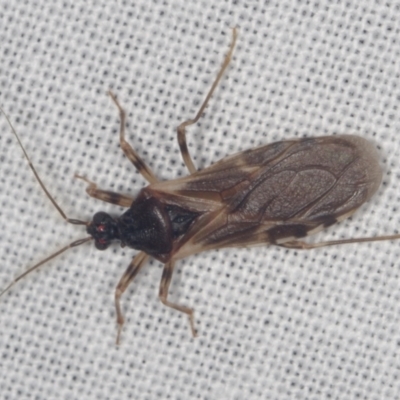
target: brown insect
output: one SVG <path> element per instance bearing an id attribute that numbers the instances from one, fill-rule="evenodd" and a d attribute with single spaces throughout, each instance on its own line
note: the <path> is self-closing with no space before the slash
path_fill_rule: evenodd
<path id="1" fill-rule="evenodd" d="M 229 51 L 215 80 L 196 116 L 182 123 L 177 129 L 179 146 L 190 175 L 176 180 L 161 182 L 125 139 L 125 112 L 113 93 L 108 93 L 118 108 L 120 116 L 120 143 L 122 150 L 149 184 L 135 198 L 117 193 L 98 189 L 95 183 L 77 175 L 89 184 L 86 190 L 89 196 L 129 209 L 119 217 L 112 217 L 104 212 L 97 212 L 89 222 L 68 218 L 49 193 L 40 179 L 7 116 L 8 121 L 36 178 L 47 196 L 64 219 L 71 224 L 85 225 L 89 237 L 75 241 L 32 267 L 13 281 L 0 295 L 33 270 L 70 248 L 93 240 L 97 249 L 104 250 L 114 241 L 139 251 L 130 264 L 118 284 L 115 293 L 115 303 L 118 325 L 117 344 L 124 321 L 120 305 L 120 297 L 148 259 L 152 257 L 164 263 L 159 292 L 160 299 L 165 305 L 188 315 L 192 334 L 196 335 L 192 308 L 168 301 L 168 291 L 176 260 L 207 250 L 229 247 L 243 247 L 266 244 L 272 244 L 288 248 L 305 249 L 339 244 L 396 239 L 400 238 L 400 234 L 385 236 L 331 241 L 314 244 L 309 244 L 300 240 L 350 216 L 375 193 L 381 182 L 382 174 L 375 146 L 361 137 L 348 135 L 286 140 L 244 151 L 228 157 L 201 171 L 197 171 L 189 154 L 186 142 L 186 128 L 199 120 L 231 59 L 238 32 L 233 28 L 233 39 Z"/>

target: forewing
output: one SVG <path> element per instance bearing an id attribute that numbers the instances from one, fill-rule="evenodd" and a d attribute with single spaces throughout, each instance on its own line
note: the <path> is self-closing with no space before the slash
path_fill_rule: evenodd
<path id="1" fill-rule="evenodd" d="M 210 209 L 185 235 L 185 246 L 191 246 L 192 253 L 208 248 L 232 246 L 245 246 L 260 243 L 280 243 L 312 233 L 350 215 L 376 191 L 381 181 L 382 173 L 375 148 L 371 143 L 360 137 L 347 135 L 283 141 L 242 152 L 222 160 L 203 170 L 184 178 L 151 185 L 152 189 L 194 202 L 198 201 L 207 208 L 207 203 Z"/>

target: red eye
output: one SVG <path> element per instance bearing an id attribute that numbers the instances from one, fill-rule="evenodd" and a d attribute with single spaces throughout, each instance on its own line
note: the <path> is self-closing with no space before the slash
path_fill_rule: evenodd
<path id="1" fill-rule="evenodd" d="M 100 226 L 96 226 L 98 227 L 96 228 L 98 232 L 104 232 L 106 230 L 105 225 L 98 225 Z"/>

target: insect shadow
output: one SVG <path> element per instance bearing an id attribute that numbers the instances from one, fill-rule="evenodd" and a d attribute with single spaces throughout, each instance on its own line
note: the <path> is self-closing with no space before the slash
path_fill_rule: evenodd
<path id="1" fill-rule="evenodd" d="M 196 169 L 188 150 L 186 139 L 186 128 L 199 120 L 231 59 L 237 38 L 237 30 L 233 29 L 232 43 L 215 80 L 195 117 L 180 124 L 177 130 L 178 142 L 184 162 L 190 173 L 187 177 L 162 182 L 158 180 L 151 170 L 125 139 L 125 112 L 113 92 L 108 92 L 119 111 L 120 119 L 120 145 L 123 152 L 150 185 L 141 190 L 136 198 L 98 188 L 96 184 L 81 176 L 75 175 L 88 183 L 86 191 L 90 196 L 128 209 L 120 217 L 114 217 L 104 212 L 97 212 L 90 222 L 68 218 L 48 191 L 36 171 L 7 115 L 3 112 L 36 178 L 46 195 L 63 218 L 70 224 L 84 225 L 89 236 L 71 243 L 35 265 L 19 276 L 1 292 L 0 297 L 23 277 L 68 249 L 93 240 L 97 249 L 104 250 L 114 241 L 119 241 L 122 247 L 126 246 L 139 251 L 126 270 L 115 289 L 115 303 L 117 318 L 117 345 L 119 341 L 124 319 L 120 304 L 121 296 L 146 262 L 150 256 L 164 263 L 159 292 L 159 298 L 163 304 L 188 315 L 192 334 L 196 336 L 193 314 L 193 309 L 168 300 L 168 292 L 176 260 L 207 250 L 231 247 L 244 247 L 266 244 L 278 245 L 286 248 L 305 249 L 350 243 L 399 239 L 400 234 L 375 237 L 343 239 L 311 244 L 300 240 L 350 216 L 376 192 L 383 177 L 375 146 L 360 136 L 344 135 L 287 140 L 265 145 L 229 156 L 200 171 Z"/>

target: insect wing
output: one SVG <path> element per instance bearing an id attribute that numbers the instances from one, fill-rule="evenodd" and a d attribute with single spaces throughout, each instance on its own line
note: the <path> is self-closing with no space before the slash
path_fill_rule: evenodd
<path id="1" fill-rule="evenodd" d="M 358 136 L 345 135 L 282 141 L 241 152 L 226 158 L 203 170 L 186 177 L 171 181 L 153 184 L 148 188 L 164 193 L 161 197 L 180 205 L 187 205 L 203 213 L 179 242 L 176 259 L 211 248 L 248 246 L 266 243 L 279 244 L 309 235 L 349 216 L 373 195 L 379 186 L 382 176 L 377 152 L 373 144 Z"/>

